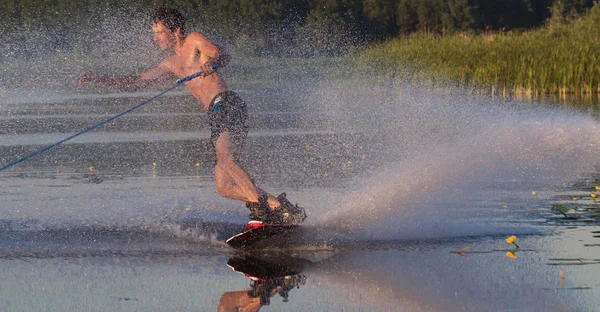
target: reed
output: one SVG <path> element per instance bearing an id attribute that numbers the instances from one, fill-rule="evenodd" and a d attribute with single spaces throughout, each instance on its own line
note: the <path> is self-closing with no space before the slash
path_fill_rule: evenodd
<path id="1" fill-rule="evenodd" d="M 561 25 L 548 25 L 538 29 L 526 32 L 517 32 L 476 34 L 460 33 L 443 36 L 421 33 L 399 38 L 361 50 L 352 58 L 359 64 L 367 64 L 383 74 L 435 83 L 443 81 L 452 81 L 460 85 L 485 89 L 495 93 L 509 93 L 530 96 L 537 96 L 551 94 L 587 94 L 600 92 L 600 5 L 596 5 L 586 14 Z"/>

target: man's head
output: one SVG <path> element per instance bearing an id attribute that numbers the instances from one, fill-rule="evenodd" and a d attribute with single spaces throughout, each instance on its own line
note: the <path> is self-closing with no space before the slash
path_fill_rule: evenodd
<path id="1" fill-rule="evenodd" d="M 166 49 L 172 48 L 176 41 L 176 35 L 183 37 L 185 33 L 185 20 L 182 14 L 178 10 L 160 7 L 155 12 L 152 18 L 153 21 L 152 28 L 154 32 L 154 40 L 161 48 Z"/>
<path id="2" fill-rule="evenodd" d="M 175 32 L 178 28 L 183 36 L 185 32 L 185 19 L 183 15 L 178 11 L 174 9 L 171 9 L 163 7 L 158 7 L 153 16 L 153 24 L 161 23 L 165 26 L 172 32 Z"/>

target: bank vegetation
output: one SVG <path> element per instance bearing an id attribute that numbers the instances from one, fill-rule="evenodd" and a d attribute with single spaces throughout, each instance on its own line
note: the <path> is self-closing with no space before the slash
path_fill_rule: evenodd
<path id="1" fill-rule="evenodd" d="M 454 83 L 464 86 L 487 90 L 494 94 L 522 94 L 529 95 L 562 94 L 600 94 L 600 4 L 596 4 L 585 14 L 578 16 L 566 16 L 560 7 L 554 7 L 553 15 L 547 21 L 545 25 L 533 30 L 490 31 L 481 33 L 461 32 L 449 35 L 421 32 L 397 38 L 362 50 L 353 60 L 360 66 L 366 66 L 382 74 L 394 76 L 399 79 L 410 80 L 416 79 L 433 83 Z"/>

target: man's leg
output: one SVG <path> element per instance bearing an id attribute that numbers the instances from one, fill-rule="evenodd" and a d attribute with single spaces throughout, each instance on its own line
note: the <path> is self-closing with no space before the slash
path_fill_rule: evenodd
<path id="1" fill-rule="evenodd" d="M 215 143 L 215 147 L 217 162 L 215 169 L 215 178 L 218 191 L 222 196 L 247 202 L 258 202 L 259 196 L 263 193 L 267 195 L 269 205 L 272 209 L 281 205 L 273 196 L 257 188 L 247 172 L 234 161 L 230 132 L 226 131 L 221 133 Z"/>
<path id="2" fill-rule="evenodd" d="M 216 186 L 218 192 L 221 196 L 232 199 L 247 202 L 249 201 L 246 195 L 242 193 L 240 193 L 240 189 L 226 172 L 217 164 L 214 169 Z"/>

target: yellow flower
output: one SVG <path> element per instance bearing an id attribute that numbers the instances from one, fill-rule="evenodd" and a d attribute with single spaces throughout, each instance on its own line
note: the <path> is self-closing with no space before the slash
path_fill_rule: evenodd
<path id="1" fill-rule="evenodd" d="M 596 198 L 598 196 L 594 193 L 592 193 L 589 195 L 593 198 Z"/>
<path id="2" fill-rule="evenodd" d="M 573 200 L 576 201 L 580 198 L 577 197 L 573 197 Z"/>
<path id="3" fill-rule="evenodd" d="M 518 257 L 512 252 L 507 252 L 506 255 L 507 257 L 515 259 L 516 258 Z"/>
<path id="4" fill-rule="evenodd" d="M 93 172 L 94 170 L 95 172 L 95 167 L 94 166 L 90 166 L 89 170 Z"/>
<path id="5" fill-rule="evenodd" d="M 600 186 L 595 186 L 595 189 L 598 191 L 600 191 Z"/>
<path id="6" fill-rule="evenodd" d="M 507 238 L 506 237 L 506 242 L 509 243 L 514 243 L 516 239 L 516 236 L 511 236 Z"/>
<path id="7" fill-rule="evenodd" d="M 200 163 L 198 161 L 195 165 L 196 167 L 200 167 Z"/>

